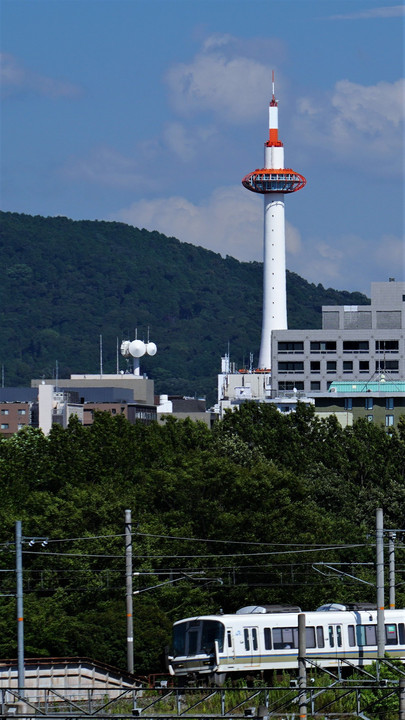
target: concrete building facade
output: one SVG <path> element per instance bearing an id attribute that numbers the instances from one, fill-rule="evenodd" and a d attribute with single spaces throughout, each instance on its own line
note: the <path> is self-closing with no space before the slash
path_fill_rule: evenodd
<path id="1" fill-rule="evenodd" d="M 31 403 L 27 402 L 0 402 L 0 435 L 7 437 L 22 429 L 26 426 L 31 424 L 32 420 Z"/>
<path id="2" fill-rule="evenodd" d="M 305 393 L 326 392 L 334 381 L 367 381 L 382 373 L 388 378 L 401 380 L 405 378 L 405 282 L 391 281 L 371 284 L 371 304 L 362 306 L 323 306 L 322 311 L 322 330 L 273 330 L 271 382 L 273 392 L 297 390 Z"/>

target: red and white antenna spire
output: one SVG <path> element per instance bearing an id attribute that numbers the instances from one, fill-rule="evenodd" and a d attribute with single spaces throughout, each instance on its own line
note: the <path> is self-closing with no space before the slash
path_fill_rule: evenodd
<path id="1" fill-rule="evenodd" d="M 272 98 L 269 104 L 269 140 L 266 144 L 268 147 L 273 146 L 282 146 L 282 143 L 278 139 L 278 104 L 275 95 L 274 70 L 272 72 Z"/>

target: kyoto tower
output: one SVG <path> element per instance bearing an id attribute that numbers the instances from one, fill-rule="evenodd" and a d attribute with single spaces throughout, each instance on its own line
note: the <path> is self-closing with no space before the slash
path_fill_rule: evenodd
<path id="1" fill-rule="evenodd" d="M 285 227 L 284 194 L 294 192 L 305 186 L 306 180 L 303 176 L 291 169 L 284 169 L 284 145 L 278 138 L 278 106 L 274 92 L 274 70 L 272 76 L 272 98 L 269 105 L 269 140 L 265 143 L 264 156 L 264 168 L 255 170 L 244 177 L 242 183 L 247 189 L 264 195 L 264 251 L 263 290 L 263 309 L 261 343 L 258 368 L 262 370 L 271 370 L 271 331 L 287 329 L 286 267 L 285 254 Z"/>

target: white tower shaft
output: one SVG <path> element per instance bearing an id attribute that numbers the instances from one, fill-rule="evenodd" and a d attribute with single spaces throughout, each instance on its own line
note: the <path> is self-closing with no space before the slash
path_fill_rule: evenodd
<path id="1" fill-rule="evenodd" d="M 263 282 L 263 308 L 261 342 L 258 368 L 263 369 L 271 369 L 271 334 L 273 330 L 287 329 L 286 265 L 285 258 L 285 224 L 284 193 L 264 193 L 264 249 Z M 284 148 L 279 146 L 265 146 L 264 168 L 284 169 Z M 270 108 L 274 111 L 278 108 Z"/>

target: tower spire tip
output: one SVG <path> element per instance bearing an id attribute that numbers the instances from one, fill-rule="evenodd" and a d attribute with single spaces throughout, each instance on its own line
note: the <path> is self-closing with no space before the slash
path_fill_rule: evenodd
<path id="1" fill-rule="evenodd" d="M 273 69 L 272 71 L 272 93 L 271 106 L 277 106 L 277 102 L 275 98 L 275 85 L 274 76 L 275 74 Z"/>

